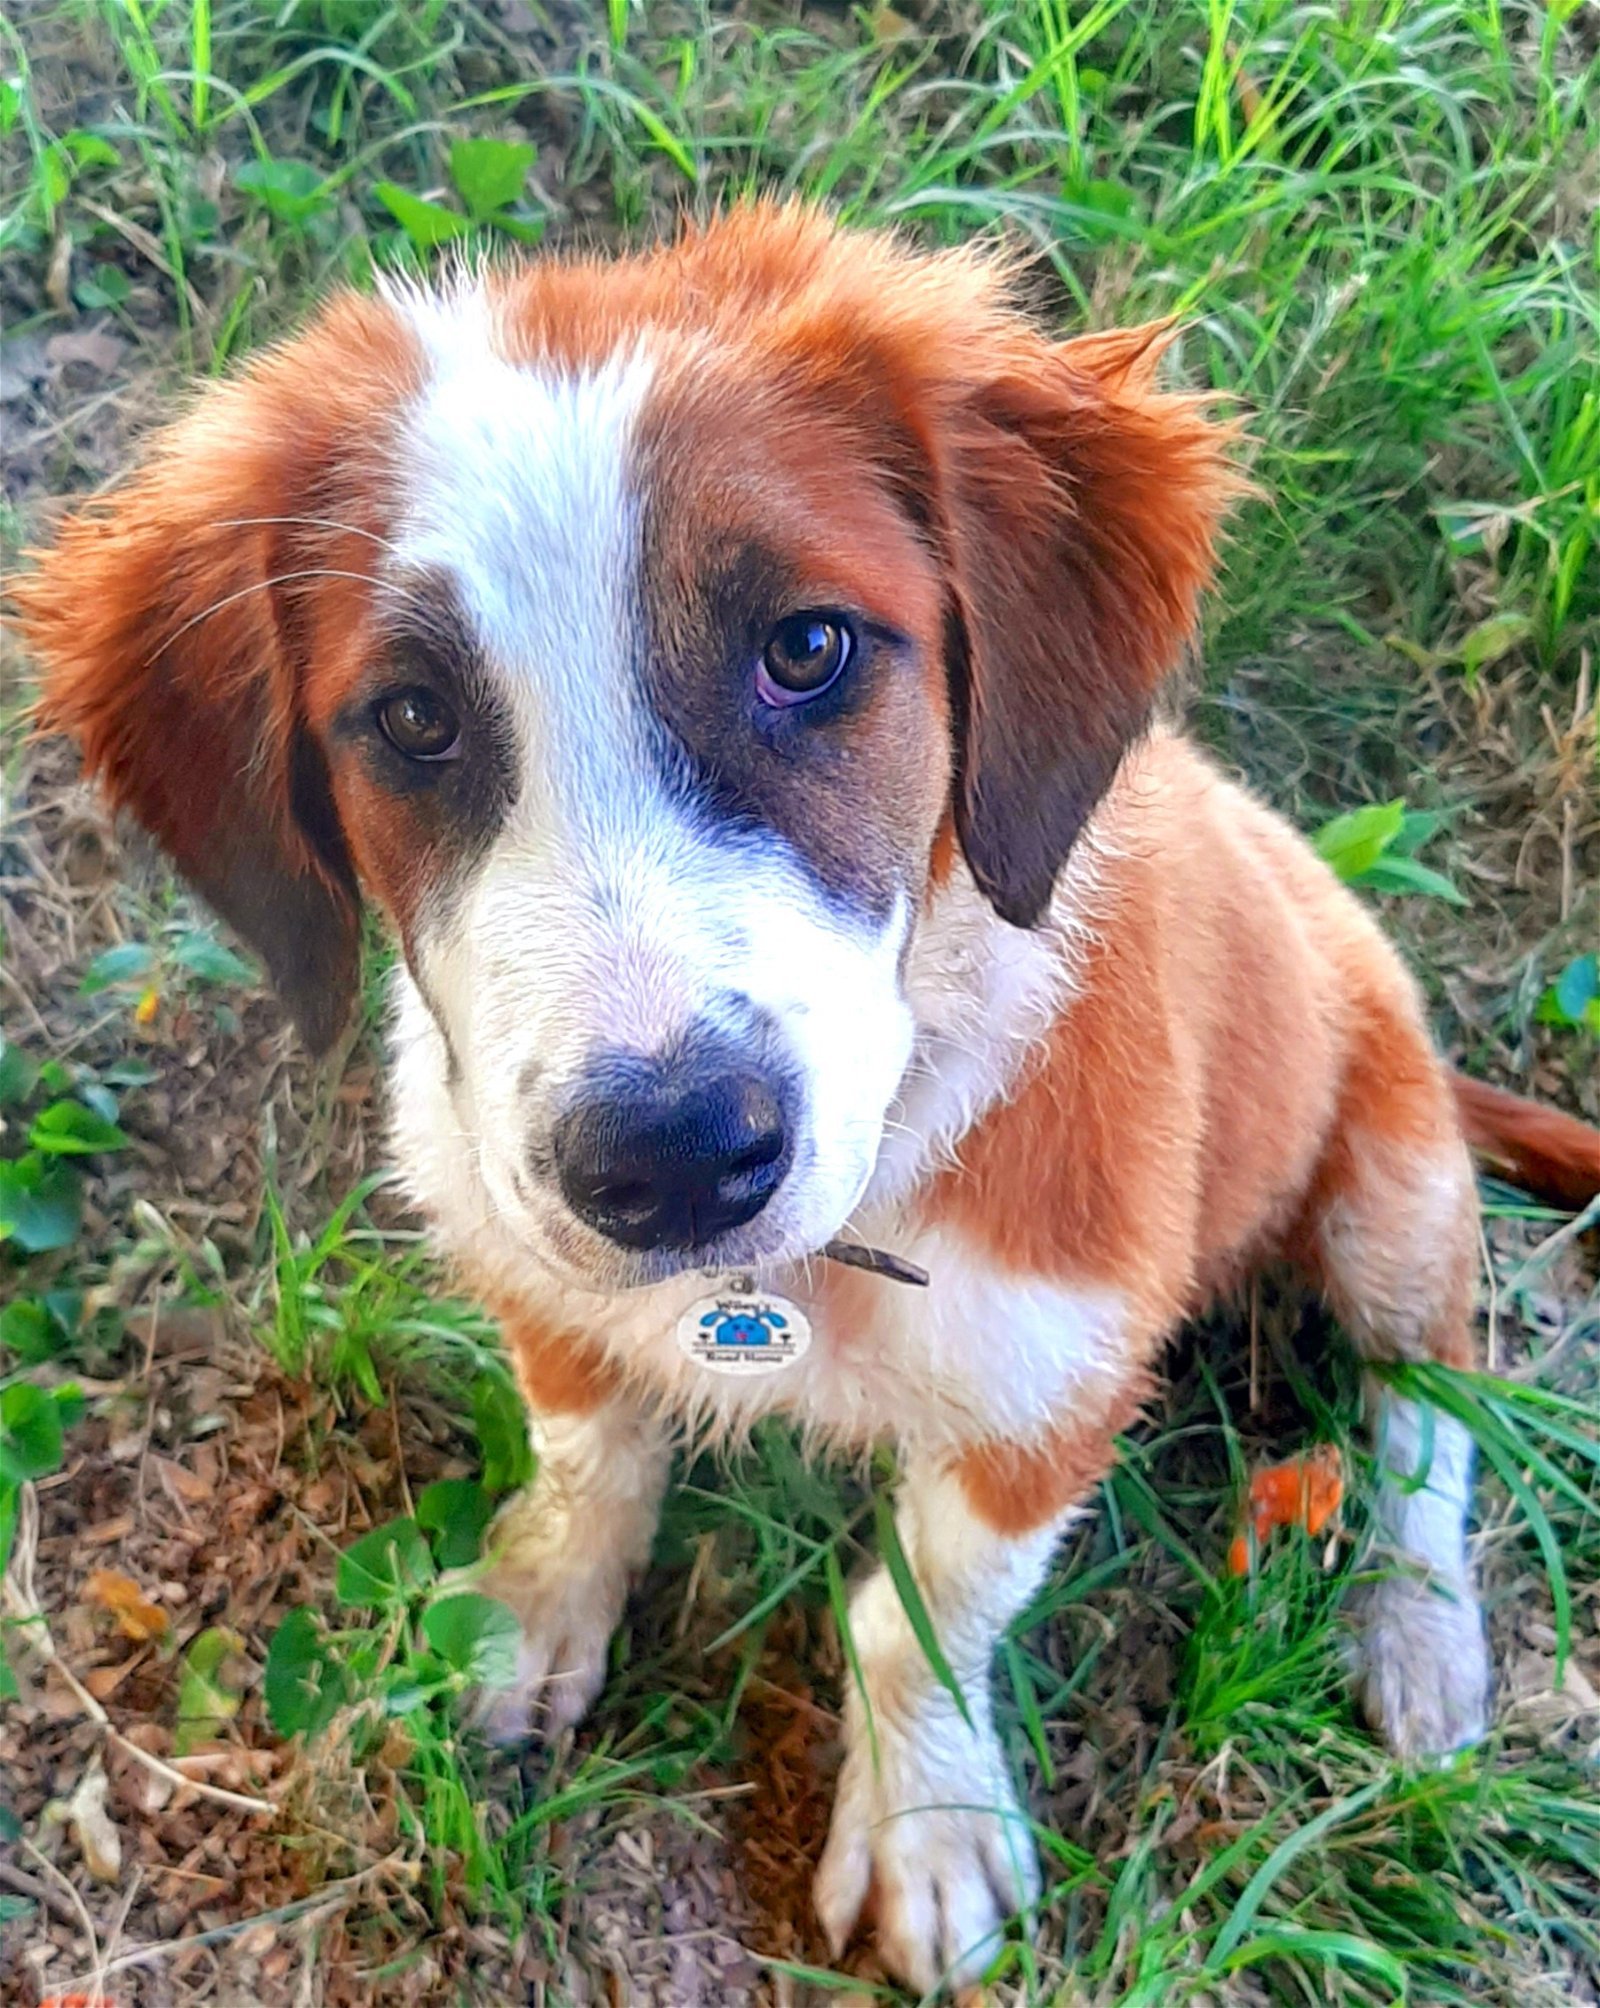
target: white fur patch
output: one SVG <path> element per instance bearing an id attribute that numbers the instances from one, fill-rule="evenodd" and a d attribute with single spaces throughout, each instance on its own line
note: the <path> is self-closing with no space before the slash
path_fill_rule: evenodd
<path id="1" fill-rule="evenodd" d="M 1397 1754 L 1406 1757 L 1439 1756 L 1482 1739 L 1488 1720 L 1489 1662 L 1482 1615 L 1473 1586 L 1466 1541 L 1474 1451 L 1471 1436 L 1457 1420 L 1382 1389 L 1377 1396 L 1374 1432 L 1381 1473 L 1376 1509 L 1384 1547 L 1379 1563 L 1392 1570 L 1370 1590 L 1361 1649 L 1360 1688 L 1365 1708 Z"/>
<path id="2" fill-rule="evenodd" d="M 888 1119 L 866 1205 L 879 1210 L 905 1197 L 934 1169 L 953 1158 L 959 1141 L 989 1106 L 1014 1090 L 1039 1042 L 1072 994 L 1079 948 L 1090 932 L 1100 884 L 1094 840 L 1086 836 L 1073 851 L 1058 886 L 1048 926 L 1022 931 L 1001 920 L 977 887 L 963 860 L 957 863 L 919 922 L 906 968 L 905 990 L 916 1024 L 915 1045 Z"/>
<path id="3" fill-rule="evenodd" d="M 1458 1145 L 1431 1160 L 1382 1139 L 1366 1138 L 1359 1144 L 1351 1189 L 1327 1205 L 1318 1228 L 1319 1246 L 1331 1291 L 1358 1344 L 1382 1355 L 1413 1359 L 1429 1356 L 1428 1337 L 1453 1294 L 1462 1249 L 1463 1225 L 1476 1201 L 1473 1169 L 1464 1146 Z"/>
<path id="4" fill-rule="evenodd" d="M 1382 1470 L 1377 1510 L 1387 1538 L 1398 1550 L 1446 1582 L 1464 1582 L 1467 1572 L 1465 1529 L 1470 1507 L 1474 1447 L 1471 1435 L 1460 1421 L 1383 1389 L 1379 1395 L 1375 1439 Z"/>

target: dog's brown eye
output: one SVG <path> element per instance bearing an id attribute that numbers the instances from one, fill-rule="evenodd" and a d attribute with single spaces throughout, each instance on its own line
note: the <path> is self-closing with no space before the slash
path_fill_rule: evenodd
<path id="1" fill-rule="evenodd" d="M 459 749 L 460 727 L 453 710 L 431 691 L 416 686 L 387 697 L 377 705 L 376 716 L 380 729 L 393 745 L 408 758 L 426 761 L 451 758 Z"/>
<path id="2" fill-rule="evenodd" d="M 849 624 L 836 615 L 818 612 L 802 612 L 780 620 L 765 644 L 757 676 L 758 693 L 767 703 L 781 706 L 802 703 L 821 694 L 835 683 L 854 654 L 854 636 Z"/>

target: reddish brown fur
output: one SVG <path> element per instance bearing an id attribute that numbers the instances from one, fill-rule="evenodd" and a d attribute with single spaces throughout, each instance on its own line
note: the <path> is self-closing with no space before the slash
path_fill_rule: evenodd
<path id="1" fill-rule="evenodd" d="M 1103 877 L 1077 987 L 1022 1091 L 983 1119 L 927 1197 L 926 1216 L 948 1222 L 993 1261 L 1016 1272 L 1116 1290 L 1129 1305 L 1122 1412 L 1138 1405 L 1151 1358 L 1175 1321 L 1273 1255 L 1293 1255 L 1331 1298 L 1363 1350 L 1469 1363 L 1476 1242 L 1473 1197 L 1449 1073 L 1432 1049 L 1415 991 L 1373 921 L 1283 823 L 1233 789 L 1183 740 L 1158 737 L 1123 772 L 1095 824 Z M 994 1527 L 1011 1532 L 1042 1522 L 1075 1494 L 1083 1446 L 1070 1426 L 1041 1443 L 988 1447 L 968 1496 Z"/>
<path id="2" fill-rule="evenodd" d="M 1457 1113 L 1467 1142 L 1495 1171 L 1528 1190 L 1576 1212 L 1600 1194 L 1600 1132 L 1570 1116 L 1482 1082 L 1458 1075 L 1453 1082 Z"/>
<path id="3" fill-rule="evenodd" d="M 295 739 L 319 690 L 325 703 L 360 670 L 372 538 L 382 527 L 381 432 L 417 367 L 400 322 L 378 303 L 342 297 L 293 343 L 271 351 L 165 434 L 143 472 L 65 526 L 53 551 L 13 588 L 29 641 L 47 670 L 40 715 L 80 739 L 89 771 L 162 842 L 184 873 L 263 951 L 314 1044 L 337 1031 L 356 971 L 356 890 L 330 804 L 321 842 L 292 810 Z M 312 766 L 309 787 L 326 789 Z"/>
<path id="4" fill-rule="evenodd" d="M 522 1304 L 491 1293 L 485 1294 L 484 1303 L 496 1315 L 523 1396 L 535 1413 L 559 1415 L 585 1415 L 593 1412 L 618 1391 L 621 1376 L 597 1343 L 586 1335 L 554 1329 L 531 1318 Z"/>
<path id="5" fill-rule="evenodd" d="M 1110 1401 L 1103 1415 L 1092 1420 L 1081 1412 L 1050 1430 L 1042 1440 L 1028 1444 L 985 1443 L 958 1459 L 953 1469 L 974 1512 L 998 1533 L 1015 1537 L 1054 1520 L 1068 1507 L 1084 1498 L 1116 1462 L 1115 1436 L 1133 1423 L 1150 1395 L 1151 1383 L 1147 1375 L 1131 1374 L 1110 1390 Z"/>

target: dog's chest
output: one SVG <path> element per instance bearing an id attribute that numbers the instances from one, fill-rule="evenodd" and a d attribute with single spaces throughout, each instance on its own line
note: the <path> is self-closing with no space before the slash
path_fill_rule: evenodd
<path id="1" fill-rule="evenodd" d="M 544 1314 L 600 1338 L 613 1360 L 669 1414 L 734 1434 L 766 1414 L 782 1413 L 822 1439 L 860 1448 L 885 1437 L 934 1449 L 959 1447 L 981 1438 L 1026 1438 L 1049 1426 L 1082 1387 L 1118 1370 L 1125 1334 L 1121 1300 L 1106 1288 L 1006 1275 L 946 1229 L 905 1223 L 888 1245 L 930 1272 L 925 1289 L 819 1261 L 744 1289 L 740 1278 L 695 1275 L 597 1304 L 560 1292 Z"/>

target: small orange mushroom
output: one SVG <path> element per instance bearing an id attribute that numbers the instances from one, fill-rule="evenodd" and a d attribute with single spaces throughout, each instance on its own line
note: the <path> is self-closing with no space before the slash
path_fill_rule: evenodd
<path id="1" fill-rule="evenodd" d="M 1231 1573 L 1242 1576 L 1250 1572 L 1251 1534 L 1258 1549 L 1277 1527 L 1300 1526 L 1313 1538 L 1322 1532 L 1338 1510 L 1343 1496 L 1342 1460 L 1336 1444 L 1321 1444 L 1305 1455 L 1259 1469 L 1251 1479 L 1248 1502 L 1249 1534 L 1241 1530 L 1229 1548 L 1228 1565 Z"/>

